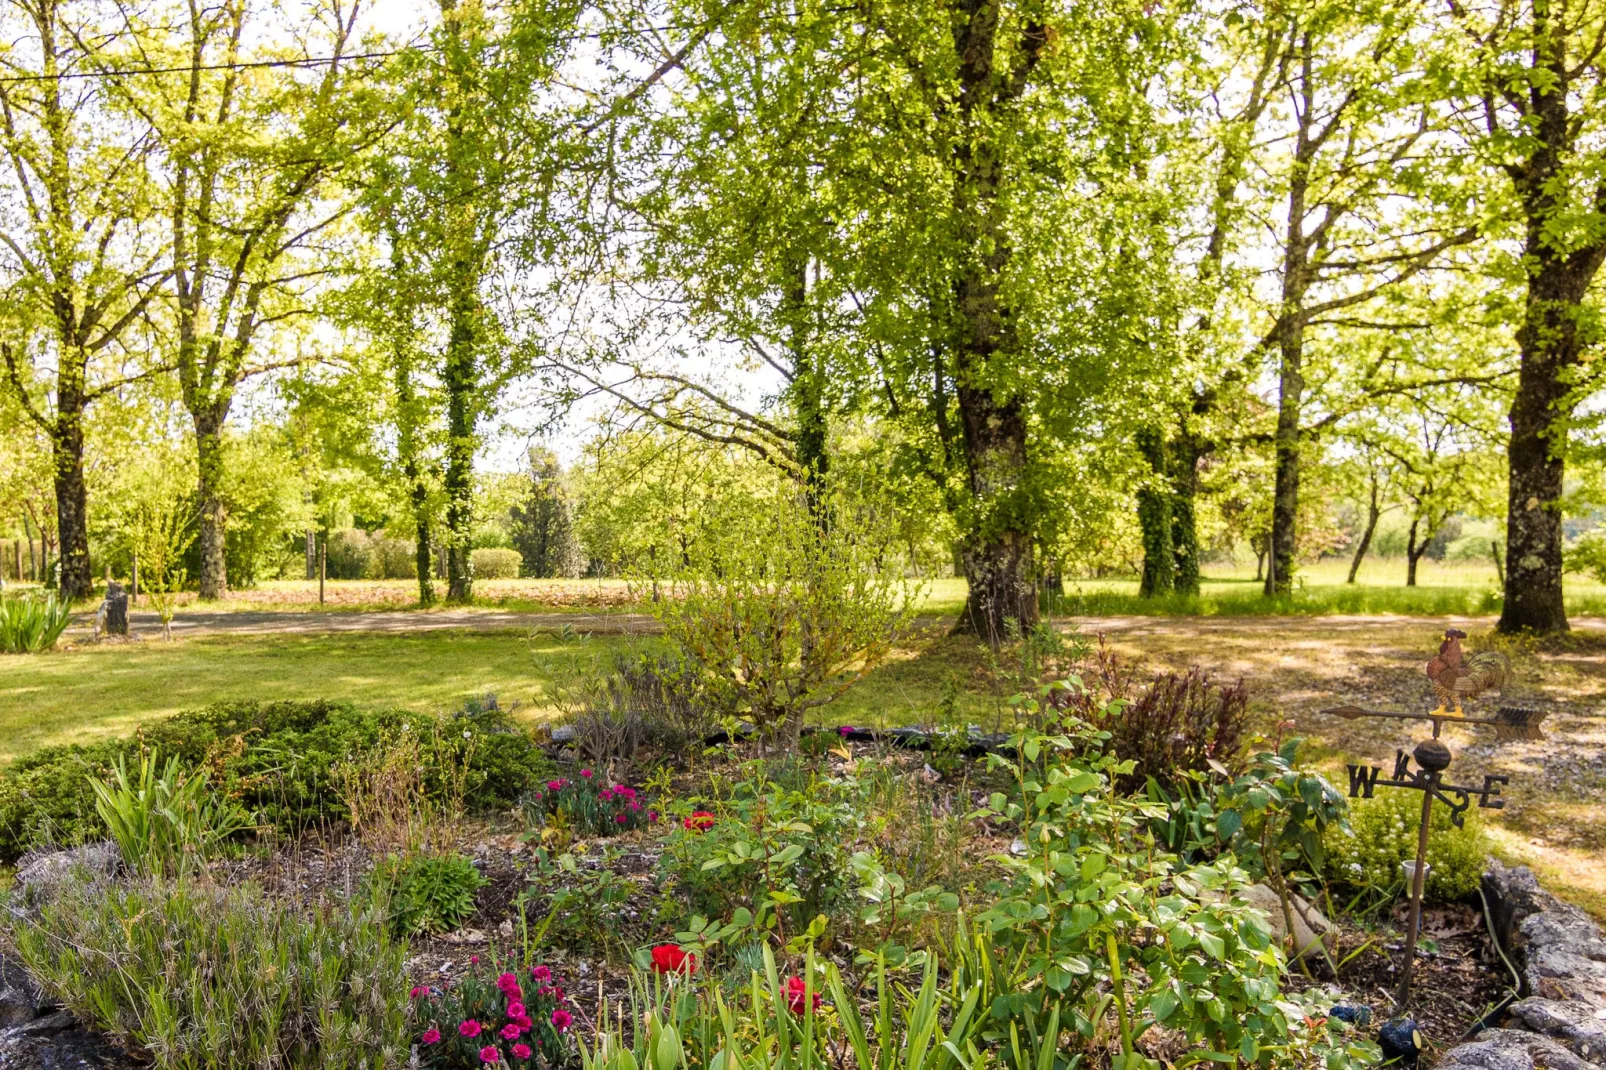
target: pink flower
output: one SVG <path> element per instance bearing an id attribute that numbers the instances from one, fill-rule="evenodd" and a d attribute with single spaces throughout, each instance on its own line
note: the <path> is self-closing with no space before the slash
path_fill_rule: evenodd
<path id="1" fill-rule="evenodd" d="M 531 976 L 533 980 L 545 982 L 550 980 L 552 976 L 550 968 L 544 965 L 538 965 L 531 968 Z"/>
<path id="2" fill-rule="evenodd" d="M 559 1033 L 565 1032 L 572 1023 L 572 1016 L 563 1009 L 559 1008 L 553 1010 L 551 1017 L 551 1023 Z"/>
<path id="3" fill-rule="evenodd" d="M 513 1001 L 508 1004 L 506 1011 L 507 1016 L 511 1019 L 516 1019 L 522 1016 L 526 1013 L 526 1009 L 523 1003 L 517 1001 Z"/>
<path id="4" fill-rule="evenodd" d="M 433 1045 L 441 1042 L 441 1035 L 438 1029 L 432 1027 L 424 1032 L 421 1038 L 421 1042 L 426 1045 Z"/>
<path id="5" fill-rule="evenodd" d="M 633 799 L 629 801 L 628 805 L 631 812 L 637 812 L 641 811 L 642 807 L 640 803 Z"/>
<path id="6" fill-rule="evenodd" d="M 838 732 L 841 737 L 845 738 L 856 730 L 853 725 L 843 725 L 838 728 Z"/>
<path id="7" fill-rule="evenodd" d="M 562 779 L 555 779 L 547 782 L 546 786 L 549 791 L 555 792 L 559 792 L 567 785 L 567 781 Z"/>
<path id="8" fill-rule="evenodd" d="M 532 1057 L 533 1051 L 526 1045 L 521 1043 L 513 1045 L 512 1052 L 515 1058 L 524 1059 L 526 1060 Z"/>
<path id="9" fill-rule="evenodd" d="M 480 1050 L 479 1055 L 481 1062 L 487 1064 L 497 1064 L 500 1060 L 500 1051 L 493 1045 L 487 1045 Z"/>
<path id="10" fill-rule="evenodd" d="M 637 796 L 636 790 L 632 788 L 624 786 L 617 786 L 613 789 L 615 795 L 630 800 L 635 800 Z"/>
<path id="11" fill-rule="evenodd" d="M 622 813 L 615 816 L 615 822 L 621 824 L 625 823 L 628 819 L 627 814 Z"/>
<path id="12" fill-rule="evenodd" d="M 414 986 L 410 992 L 410 998 L 416 999 L 426 991 L 423 986 Z"/>
<path id="13" fill-rule="evenodd" d="M 648 813 L 648 817 L 649 823 L 657 823 L 659 816 L 657 810 L 650 810 Z"/>
<path id="14" fill-rule="evenodd" d="M 580 776 L 583 778 L 588 780 L 594 777 L 594 771 L 588 767 L 580 771 Z"/>
<path id="15" fill-rule="evenodd" d="M 480 957 L 477 955 L 473 955 L 470 959 L 470 964 L 475 966 L 479 965 L 480 961 Z"/>
<path id="16" fill-rule="evenodd" d="M 459 1035 L 466 1038 L 472 1038 L 478 1036 L 481 1032 L 482 1028 L 479 1022 L 473 1019 L 467 1019 L 459 1024 L 458 1029 Z"/>
<path id="17" fill-rule="evenodd" d="M 506 1040 L 514 1040 L 520 1035 L 521 1031 L 519 1027 L 515 1024 L 506 1024 L 499 1032 L 502 1038 Z"/>
<path id="18" fill-rule="evenodd" d="M 517 1026 L 520 1033 L 527 1032 L 533 1027 L 533 1020 L 526 1015 L 521 1015 L 513 1020 L 513 1024 Z"/>

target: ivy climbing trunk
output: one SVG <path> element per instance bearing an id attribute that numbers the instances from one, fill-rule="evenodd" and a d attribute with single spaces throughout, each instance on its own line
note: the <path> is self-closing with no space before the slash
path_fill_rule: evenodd
<path id="1" fill-rule="evenodd" d="M 1173 541 L 1173 524 L 1172 495 L 1166 483 L 1166 452 L 1161 434 L 1155 428 L 1145 428 L 1137 435 L 1137 443 L 1151 470 L 1151 478 L 1137 493 L 1137 509 L 1144 554 L 1139 593 L 1141 599 L 1170 594 L 1174 591 L 1176 558 Z"/>
<path id="2" fill-rule="evenodd" d="M 1014 252 L 1004 222 L 1005 159 L 1001 140 L 1048 40 L 1044 25 L 1029 19 L 1014 30 L 1019 39 L 1000 49 L 1001 0 L 959 0 L 952 13 L 953 42 L 958 61 L 958 127 L 952 164 L 951 206 L 956 264 L 952 285 L 954 321 L 951 344 L 955 399 L 960 413 L 968 497 L 962 509 L 962 565 L 968 585 L 967 603 L 956 629 L 999 643 L 1015 628 L 1025 632 L 1038 621 L 1034 565 L 1035 493 L 1029 477 L 1026 406 L 1010 366 L 1022 358 L 1014 313 L 1000 291 Z"/>
<path id="3" fill-rule="evenodd" d="M 1201 590 L 1201 569 L 1195 505 L 1199 485 L 1198 470 L 1200 460 L 1207 447 L 1193 434 L 1185 432 L 1173 443 L 1170 452 L 1172 490 L 1171 507 L 1171 541 L 1175 566 L 1174 589 L 1179 595 L 1197 597 Z"/>

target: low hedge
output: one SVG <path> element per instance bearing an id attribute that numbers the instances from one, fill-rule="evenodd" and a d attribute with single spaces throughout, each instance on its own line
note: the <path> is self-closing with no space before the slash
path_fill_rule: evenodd
<path id="1" fill-rule="evenodd" d="M 133 736 L 83 745 L 48 747 L 15 761 L 0 777 L 0 861 L 11 862 L 33 846 L 76 844 L 102 835 L 89 779 L 105 776 L 120 757 L 133 757 L 145 746 L 176 757 L 187 767 L 203 766 L 214 786 L 234 795 L 263 822 L 291 835 L 315 825 L 342 822 L 348 817 L 332 774 L 333 767 L 404 731 L 418 732 L 435 760 L 427 765 L 439 769 L 447 758 L 468 757 L 464 801 L 472 811 L 488 812 L 512 807 L 528 786 L 551 775 L 551 763 L 521 728 L 493 703 L 474 703 L 445 718 L 399 710 L 360 709 L 348 703 L 320 701 L 254 702 L 223 702 L 139 727 Z M 444 789 L 438 780 L 427 787 Z"/>

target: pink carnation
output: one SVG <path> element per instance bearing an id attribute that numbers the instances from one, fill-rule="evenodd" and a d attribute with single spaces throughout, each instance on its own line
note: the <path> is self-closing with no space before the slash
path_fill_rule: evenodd
<path id="1" fill-rule="evenodd" d="M 515 1019 L 522 1016 L 526 1013 L 526 1009 L 523 1003 L 515 1000 L 509 1003 L 506 1010 L 507 1016 L 511 1019 Z"/>
<path id="2" fill-rule="evenodd" d="M 466 1019 L 459 1024 L 458 1029 L 459 1035 L 466 1038 L 470 1038 L 478 1036 L 481 1032 L 482 1028 L 479 1022 L 473 1019 Z"/>
<path id="3" fill-rule="evenodd" d="M 585 768 L 580 771 L 580 776 L 585 779 L 590 779 L 595 775 L 593 770 L 589 768 Z"/>
<path id="4" fill-rule="evenodd" d="M 616 823 L 624 824 L 628 819 L 627 814 L 621 813 L 615 816 Z"/>
<path id="5" fill-rule="evenodd" d="M 487 1064 L 497 1064 L 500 1060 L 500 1051 L 493 1045 L 487 1045 L 480 1050 L 479 1055 L 481 1062 Z"/>
<path id="6" fill-rule="evenodd" d="M 514 1040 L 520 1035 L 521 1031 L 519 1027 L 515 1024 L 506 1024 L 499 1032 L 502 1038 L 506 1040 Z"/>
<path id="7" fill-rule="evenodd" d="M 531 968 L 531 976 L 533 980 L 540 981 L 547 981 L 551 979 L 552 975 L 550 968 L 544 965 L 538 965 Z"/>
<path id="8" fill-rule="evenodd" d="M 515 1058 L 524 1059 L 526 1060 L 532 1057 L 533 1051 L 526 1045 L 521 1043 L 513 1045 L 512 1052 Z"/>
<path id="9" fill-rule="evenodd" d="M 421 1038 L 421 1042 L 426 1045 L 433 1045 L 441 1042 L 441 1035 L 438 1029 L 432 1027 L 424 1032 Z"/>
<path id="10" fill-rule="evenodd" d="M 572 1022 L 572 1016 L 567 1012 L 560 1008 L 553 1010 L 551 1017 L 551 1022 L 558 1032 L 562 1033 L 568 1029 Z"/>

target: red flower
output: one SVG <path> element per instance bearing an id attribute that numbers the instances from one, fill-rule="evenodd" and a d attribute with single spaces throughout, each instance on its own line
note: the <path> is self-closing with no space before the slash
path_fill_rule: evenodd
<path id="1" fill-rule="evenodd" d="M 786 986 L 786 992 L 789 1009 L 795 1014 L 803 1015 L 805 1008 L 805 1000 L 811 996 L 813 1009 L 818 1010 L 822 1003 L 821 995 L 817 992 L 809 992 L 805 980 L 797 975 L 788 979 Z"/>
<path id="2" fill-rule="evenodd" d="M 713 813 L 699 810 L 694 812 L 688 817 L 683 820 L 683 828 L 701 833 L 714 826 L 717 820 Z"/>
<path id="3" fill-rule="evenodd" d="M 671 974 L 680 973 L 688 975 L 696 971 L 697 961 L 695 954 L 688 953 L 674 943 L 655 946 L 650 953 L 654 971 L 661 974 Z"/>

